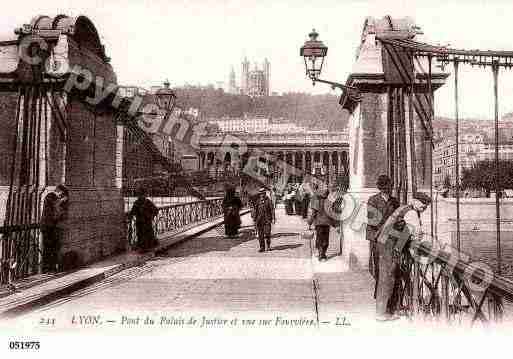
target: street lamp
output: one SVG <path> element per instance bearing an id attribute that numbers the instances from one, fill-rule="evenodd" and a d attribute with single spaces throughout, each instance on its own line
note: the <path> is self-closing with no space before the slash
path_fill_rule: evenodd
<path id="1" fill-rule="evenodd" d="M 158 107 L 166 112 L 166 116 L 171 113 L 175 105 L 176 100 L 176 96 L 174 92 L 170 88 L 170 84 L 167 79 L 164 83 L 164 87 L 158 90 L 155 95 L 156 97 L 156 102 Z"/>
<path id="2" fill-rule="evenodd" d="M 313 29 L 309 36 L 310 40 L 306 41 L 303 47 L 301 47 L 300 55 L 304 57 L 306 71 L 306 75 L 312 80 L 314 85 L 321 72 L 324 61 L 325 56 L 327 55 L 328 47 L 324 45 L 322 41 L 318 40 L 318 33 Z"/>
<path id="3" fill-rule="evenodd" d="M 165 111 L 164 118 L 164 123 L 166 123 L 169 117 L 172 112 L 176 102 L 176 96 L 174 92 L 170 88 L 170 84 L 168 80 L 165 80 L 163 88 L 157 90 L 155 94 L 155 100 L 157 105 L 160 109 Z M 170 152 L 171 162 L 175 163 L 174 162 L 175 158 L 175 154 L 174 141 L 169 136 L 168 140 L 170 148 Z"/>
<path id="4" fill-rule="evenodd" d="M 358 102 L 362 99 L 358 88 L 320 79 L 319 77 L 321 73 L 325 58 L 327 54 L 328 48 L 322 41 L 318 40 L 319 35 L 314 28 L 309 35 L 309 38 L 301 48 L 300 55 L 304 58 L 307 77 L 311 80 L 314 86 L 316 82 L 325 83 L 331 85 L 332 89 L 339 88 L 346 92 L 351 99 Z"/>

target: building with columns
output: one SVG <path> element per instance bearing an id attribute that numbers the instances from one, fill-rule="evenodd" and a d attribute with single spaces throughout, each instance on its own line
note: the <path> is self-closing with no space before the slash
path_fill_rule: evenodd
<path id="1" fill-rule="evenodd" d="M 234 135 L 222 134 L 215 136 L 205 136 L 201 138 L 198 165 L 198 169 L 213 172 L 228 168 L 237 169 L 243 168 L 251 154 L 259 154 L 263 161 L 268 164 L 268 170 L 274 172 L 279 170 L 279 162 L 284 161 L 304 174 L 325 174 L 333 182 L 337 176 L 346 175 L 349 169 L 349 149 L 347 133 L 316 133 L 294 134 L 238 134 Z"/>

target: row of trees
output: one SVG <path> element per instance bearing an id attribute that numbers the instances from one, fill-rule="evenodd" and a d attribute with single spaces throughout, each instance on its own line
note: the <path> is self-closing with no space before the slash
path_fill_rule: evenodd
<path id="1" fill-rule="evenodd" d="M 496 171 L 495 162 L 491 160 L 486 160 L 482 161 L 479 161 L 470 168 L 463 168 L 460 181 L 462 190 L 482 190 L 488 193 L 495 190 Z M 499 160 L 499 175 L 498 179 L 499 183 L 499 188 L 501 191 L 505 189 L 513 189 L 513 161 L 507 160 Z"/>

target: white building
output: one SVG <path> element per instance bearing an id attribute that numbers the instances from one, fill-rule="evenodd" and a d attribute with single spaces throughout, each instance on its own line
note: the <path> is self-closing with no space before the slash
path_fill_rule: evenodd
<path id="1" fill-rule="evenodd" d="M 459 152 L 459 175 L 461 180 L 462 169 L 466 168 L 471 168 L 475 163 L 486 160 L 493 160 L 495 157 L 495 143 L 494 139 L 481 132 L 472 132 L 460 136 L 459 144 L 458 148 Z M 443 185 L 444 180 L 447 176 L 453 186 L 456 182 L 456 144 L 454 138 L 450 138 L 437 143 L 433 152 L 433 177 L 435 186 L 439 186 Z M 513 141 L 502 139 L 499 143 L 499 160 L 513 160 Z"/>
<path id="2" fill-rule="evenodd" d="M 328 133 L 328 130 L 320 130 L 314 131 L 306 129 L 305 127 L 299 126 L 293 123 L 272 123 L 268 118 L 252 117 L 247 117 L 243 118 L 213 120 L 209 121 L 218 125 L 221 132 L 234 132 L 257 133 L 289 134 L 296 133 Z"/>

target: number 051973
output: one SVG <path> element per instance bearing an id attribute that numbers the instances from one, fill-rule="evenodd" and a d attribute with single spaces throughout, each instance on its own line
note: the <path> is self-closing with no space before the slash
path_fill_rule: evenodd
<path id="1" fill-rule="evenodd" d="M 9 349 L 12 350 L 39 350 L 40 348 L 40 342 L 38 341 L 10 341 L 9 344 Z"/>

